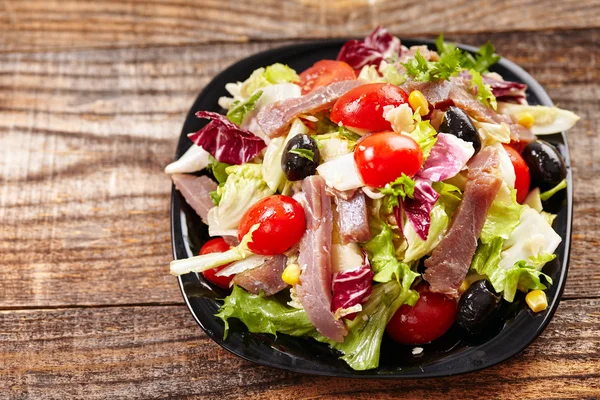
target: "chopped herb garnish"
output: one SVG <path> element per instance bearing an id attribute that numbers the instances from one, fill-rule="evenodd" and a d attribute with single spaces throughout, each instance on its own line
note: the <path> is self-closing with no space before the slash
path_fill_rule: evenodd
<path id="1" fill-rule="evenodd" d="M 295 154 L 299 156 L 307 159 L 311 161 L 314 161 L 314 153 L 311 149 L 296 148 L 294 149 L 289 150 L 289 153 Z"/>

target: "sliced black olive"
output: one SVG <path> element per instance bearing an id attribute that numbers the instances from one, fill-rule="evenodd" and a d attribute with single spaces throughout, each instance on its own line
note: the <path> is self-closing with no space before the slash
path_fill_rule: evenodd
<path id="1" fill-rule="evenodd" d="M 481 139 L 470 117 L 461 109 L 452 105 L 445 113 L 444 120 L 439 130 L 440 132 L 449 133 L 461 139 L 472 143 L 475 150 L 475 154 L 477 154 L 481 148 Z"/>
<path id="2" fill-rule="evenodd" d="M 483 279 L 473 283 L 463 294 L 458 302 L 456 320 L 457 324 L 468 333 L 472 334 L 476 334 L 484 330 L 494 318 L 500 304 L 501 296 L 495 292 L 488 280 Z"/>
<path id="3" fill-rule="evenodd" d="M 551 144 L 542 140 L 535 140 L 526 146 L 522 154 L 524 160 L 529 168 L 531 179 L 531 187 L 539 187 L 541 191 L 549 190 L 561 182 L 567 175 L 566 165 L 562 157 L 556 148 Z"/>
<path id="4" fill-rule="evenodd" d="M 295 136 L 289 140 L 284 149 L 281 161 L 281 166 L 286 178 L 290 181 L 295 181 L 303 179 L 308 176 L 315 174 L 320 161 L 320 153 L 316 141 L 311 137 L 305 134 L 301 134 Z"/>

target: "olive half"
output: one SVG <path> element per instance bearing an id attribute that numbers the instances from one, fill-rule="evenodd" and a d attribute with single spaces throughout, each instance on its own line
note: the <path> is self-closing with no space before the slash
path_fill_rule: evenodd
<path id="1" fill-rule="evenodd" d="M 462 295 L 457 306 L 456 322 L 462 329 L 471 334 L 476 334 L 484 330 L 494 318 L 500 304 L 501 296 L 497 294 L 490 283 L 487 280 L 483 279 L 473 283 Z"/>
<path id="2" fill-rule="evenodd" d="M 565 163 L 562 157 L 556 148 L 551 144 L 542 140 L 535 140 L 528 144 L 523 151 L 522 156 L 529 169 L 532 187 L 539 187 L 542 192 L 548 190 L 559 184 L 567 175 L 567 171 Z"/>
<path id="3" fill-rule="evenodd" d="M 450 106 L 444 115 L 444 120 L 440 127 L 439 131 L 445 133 L 451 134 L 465 141 L 472 143 L 476 154 L 479 152 L 482 146 L 481 139 L 470 117 L 461 109 L 455 106 Z"/>
<path id="4" fill-rule="evenodd" d="M 295 136 L 289 140 L 285 147 L 282 155 L 281 164 L 282 169 L 286 177 L 290 181 L 295 181 L 300 180 L 315 174 L 320 161 L 320 153 L 316 141 L 308 135 L 304 134 L 300 134 Z"/>

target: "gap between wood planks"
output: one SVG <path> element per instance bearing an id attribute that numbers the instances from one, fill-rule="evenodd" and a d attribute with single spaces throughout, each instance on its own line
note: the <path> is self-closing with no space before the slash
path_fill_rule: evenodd
<path id="1" fill-rule="evenodd" d="M 8 50 L 0 50 L 0 55 L 17 54 L 60 53 L 71 53 L 91 51 L 112 50 L 162 48 L 177 48 L 193 46 L 219 45 L 260 44 L 270 43 L 282 45 L 309 42 L 314 42 L 326 40 L 335 40 L 357 38 L 361 38 L 364 36 L 323 36 L 317 37 L 305 36 L 307 37 L 298 36 L 293 38 L 289 37 L 277 38 L 254 38 L 247 40 L 225 40 L 195 41 L 184 41 L 177 43 L 151 43 L 129 44 L 110 46 L 88 46 L 65 48 L 55 48 L 23 50 L 14 51 Z M 496 31 L 488 31 L 484 30 L 480 31 L 459 30 L 449 32 L 445 39 L 451 42 L 453 37 L 462 36 L 500 36 L 504 34 L 519 33 L 554 33 L 572 31 L 596 31 L 600 26 L 596 27 L 557 27 L 549 29 L 544 28 L 532 29 L 525 29 L 519 28 Z M 402 39 L 434 39 L 439 35 L 426 32 L 417 32 L 409 35 L 399 34 L 396 32 L 391 32 L 397 34 Z"/>

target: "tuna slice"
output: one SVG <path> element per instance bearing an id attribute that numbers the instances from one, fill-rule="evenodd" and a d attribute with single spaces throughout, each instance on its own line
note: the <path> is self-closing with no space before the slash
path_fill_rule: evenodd
<path id="1" fill-rule="evenodd" d="M 458 290 L 469 269 L 487 213 L 502 183 L 502 179 L 496 175 L 499 164 L 499 157 L 497 151 L 494 147 L 486 147 L 469 162 L 468 178 L 462 199 L 455 213 L 449 229 L 433 252 L 430 258 L 425 261 L 426 270 L 425 279 L 429 282 L 431 291 L 458 297 Z"/>
<path id="2" fill-rule="evenodd" d="M 402 88 L 409 93 L 415 90 L 421 91 L 429 103 L 435 108 L 440 108 L 444 109 L 452 103 L 449 97 L 450 90 L 452 86 L 450 82 L 445 80 L 429 82 L 420 82 L 412 80 L 408 80 L 405 84 L 402 85 Z"/>
<path id="3" fill-rule="evenodd" d="M 265 296 L 269 296 L 274 295 L 288 286 L 282 279 L 282 274 L 286 266 L 287 258 L 285 255 L 276 255 L 271 257 L 262 265 L 235 275 L 233 282 L 253 294 L 258 294 L 262 291 Z"/>
<path id="4" fill-rule="evenodd" d="M 319 333 L 337 342 L 342 342 L 347 333 L 347 329 L 343 322 L 335 319 L 331 311 L 332 295 L 331 247 L 332 243 L 333 217 L 330 198 L 326 195 L 324 178 L 318 176 L 310 176 L 302 181 L 302 188 L 306 198 L 305 208 L 307 229 L 300 243 L 300 253 L 298 261 L 303 271 L 300 277 L 300 282 L 295 288 L 300 301 L 306 312 L 308 317 Z"/>
<path id="5" fill-rule="evenodd" d="M 353 196 L 349 199 L 337 195 L 334 197 L 337 207 L 338 216 L 337 221 L 340 237 L 342 244 L 346 244 L 352 242 L 367 242 L 371 237 L 368 219 L 366 200 L 364 192 L 360 191 L 356 191 Z"/>
<path id="6" fill-rule="evenodd" d="M 257 116 L 257 123 L 265 134 L 271 138 L 282 135 L 291 122 L 299 115 L 317 112 L 331 107 L 336 100 L 348 91 L 361 84 L 358 80 L 349 80 L 347 81 L 336 82 L 327 86 L 321 87 L 301 97 L 288 99 L 271 104 L 262 109 Z"/>
<path id="7" fill-rule="evenodd" d="M 449 92 L 449 97 L 456 106 L 464 110 L 471 117 L 478 121 L 483 122 L 499 124 L 503 122 L 510 125 L 511 139 L 515 141 L 528 142 L 534 140 L 534 136 L 530 130 L 517 124 L 508 116 L 500 114 L 489 108 L 479 101 L 467 90 L 463 84 L 460 84 L 458 80 L 453 80 L 451 88 Z"/>
<path id="8" fill-rule="evenodd" d="M 206 176 L 196 176 L 188 174 L 173 174 L 171 177 L 176 187 L 181 193 L 187 202 L 196 212 L 202 219 L 203 221 L 207 220 L 208 211 L 215 205 L 210 197 L 210 192 L 217 189 L 217 183 L 208 177 Z"/>

